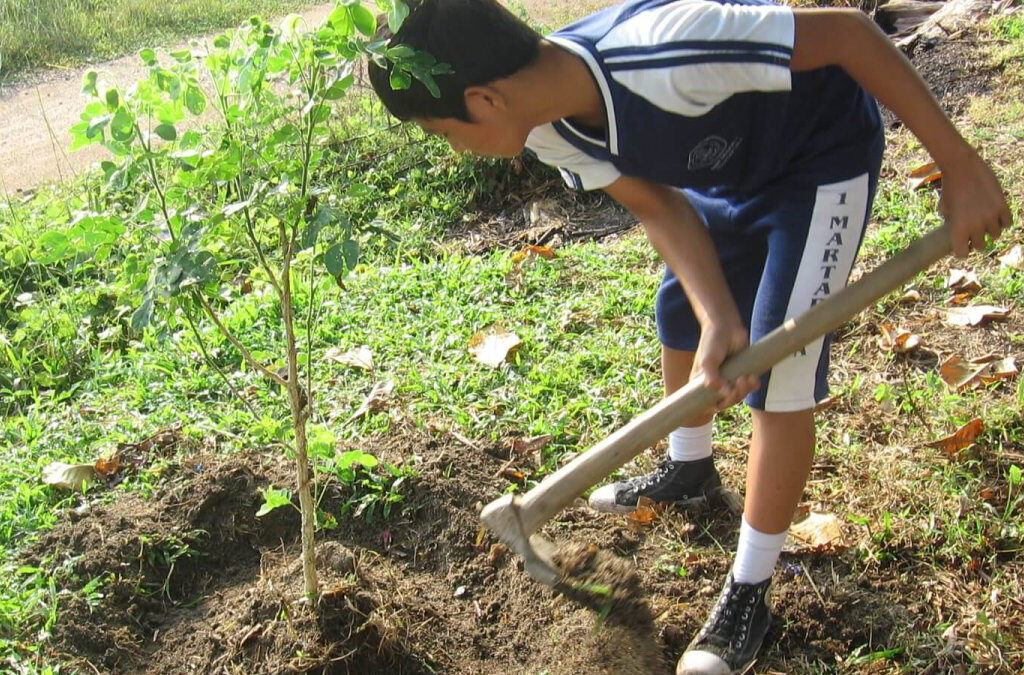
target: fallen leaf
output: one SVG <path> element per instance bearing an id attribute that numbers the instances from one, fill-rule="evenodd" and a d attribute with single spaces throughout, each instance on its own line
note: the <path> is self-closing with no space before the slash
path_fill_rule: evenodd
<path id="1" fill-rule="evenodd" d="M 952 325 L 961 326 L 977 326 L 988 320 L 999 320 L 1004 319 L 1009 315 L 1009 310 L 1005 307 L 1000 307 L 988 305 L 973 305 L 968 307 L 953 308 L 946 310 L 946 321 Z"/>
<path id="2" fill-rule="evenodd" d="M 394 383 L 391 379 L 386 381 L 376 383 L 360 407 L 353 415 L 348 418 L 347 422 L 353 421 L 363 416 L 369 412 L 382 410 L 387 407 L 387 402 L 394 388 Z"/>
<path id="3" fill-rule="evenodd" d="M 525 482 L 525 474 L 521 471 L 508 467 L 501 470 L 501 476 L 513 481 L 518 482 Z"/>
<path id="4" fill-rule="evenodd" d="M 880 334 L 878 340 L 878 347 L 885 351 L 891 351 L 897 353 L 907 353 L 915 350 L 921 346 L 922 342 L 921 337 L 903 329 L 897 329 L 891 324 L 887 323 L 883 323 L 879 325 Z"/>
<path id="5" fill-rule="evenodd" d="M 828 553 L 837 553 L 847 548 L 841 523 L 835 515 L 813 511 L 808 513 L 807 517 L 791 525 L 786 543 L 782 549 L 789 553 L 813 553 L 817 554 Z"/>
<path id="6" fill-rule="evenodd" d="M 554 252 L 552 248 L 546 246 L 528 245 L 511 256 L 512 263 L 518 263 L 528 258 L 537 256 L 552 259 L 554 258 Z"/>
<path id="7" fill-rule="evenodd" d="M 629 526 L 635 529 L 644 529 L 650 527 L 664 509 L 664 505 L 656 502 L 646 497 L 640 497 L 636 509 L 627 515 L 627 522 Z"/>
<path id="8" fill-rule="evenodd" d="M 1021 271 L 1024 271 L 1024 248 L 1021 244 L 1017 244 L 997 259 L 1004 266 Z"/>
<path id="9" fill-rule="evenodd" d="M 53 462 L 45 467 L 42 472 L 43 483 L 55 487 L 81 491 L 87 485 L 96 479 L 96 472 L 93 464 L 69 464 L 61 462 Z"/>
<path id="10" fill-rule="evenodd" d="M 327 350 L 324 355 L 324 358 L 335 362 L 369 371 L 374 369 L 373 356 L 371 350 L 365 346 L 361 346 L 356 348 L 343 352 L 338 348 L 332 348 Z"/>
<path id="11" fill-rule="evenodd" d="M 492 368 L 497 368 L 509 358 L 518 348 L 521 344 L 521 339 L 514 334 L 506 331 L 499 326 L 495 325 L 475 334 L 470 341 L 469 350 L 476 360 Z"/>
<path id="12" fill-rule="evenodd" d="M 921 301 L 922 297 L 919 291 L 915 289 L 908 290 L 900 297 L 899 302 L 902 304 L 910 304 L 915 303 Z"/>
<path id="13" fill-rule="evenodd" d="M 940 378 L 950 387 L 958 391 L 972 387 L 978 383 L 983 372 L 990 367 L 987 363 L 978 364 L 969 362 L 959 355 L 954 354 L 945 360 L 939 367 Z"/>
<path id="14" fill-rule="evenodd" d="M 982 382 L 989 383 L 1005 379 L 1010 379 L 1014 377 L 1018 374 L 1018 369 L 1015 362 L 1015 358 L 1010 357 L 1005 358 L 990 362 L 988 370 L 981 375 Z"/>
<path id="15" fill-rule="evenodd" d="M 935 162 L 929 162 L 910 171 L 908 175 L 910 179 L 909 184 L 911 189 L 918 189 L 922 187 L 939 181 L 942 177 L 942 172 Z"/>
<path id="16" fill-rule="evenodd" d="M 121 459 L 123 458 L 119 452 L 116 452 L 109 457 L 99 457 L 94 464 L 95 472 L 106 478 L 112 477 L 118 473 L 122 466 Z"/>
<path id="17" fill-rule="evenodd" d="M 948 303 L 949 305 L 958 306 L 966 305 L 973 297 L 974 293 L 964 292 L 962 293 L 956 293 L 949 299 Z"/>
<path id="18" fill-rule="evenodd" d="M 512 440 L 511 446 L 511 453 L 516 456 L 533 458 L 539 466 L 540 453 L 553 441 L 554 437 L 549 434 L 545 434 L 527 438 L 516 438 Z"/>
<path id="19" fill-rule="evenodd" d="M 946 288 L 950 289 L 959 293 L 976 293 L 981 290 L 982 286 L 975 272 L 968 270 L 954 268 L 950 269 L 949 276 L 946 281 Z"/>
<path id="20" fill-rule="evenodd" d="M 975 418 L 963 426 L 951 435 L 933 442 L 925 443 L 926 447 L 938 448 L 948 455 L 953 456 L 972 444 L 975 439 L 981 434 L 984 429 L 984 422 L 979 418 Z"/>

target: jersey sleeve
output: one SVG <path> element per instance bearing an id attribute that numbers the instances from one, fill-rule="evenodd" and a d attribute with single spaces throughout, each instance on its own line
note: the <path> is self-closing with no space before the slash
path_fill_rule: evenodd
<path id="1" fill-rule="evenodd" d="M 621 85 L 667 111 L 688 116 L 700 116 L 732 95 L 743 92 L 789 91 L 791 87 L 790 61 L 794 38 L 793 12 L 787 7 L 767 4 L 726 4 L 708 0 L 681 0 L 640 12 L 615 26 L 597 44 L 609 74 Z"/>
<path id="2" fill-rule="evenodd" d="M 526 148 L 534 153 L 541 162 L 557 168 L 568 186 L 578 190 L 594 190 L 606 187 L 620 177 L 620 172 L 609 162 L 593 158 L 570 144 L 561 137 L 551 124 L 546 124 L 533 129 L 526 142 Z"/>

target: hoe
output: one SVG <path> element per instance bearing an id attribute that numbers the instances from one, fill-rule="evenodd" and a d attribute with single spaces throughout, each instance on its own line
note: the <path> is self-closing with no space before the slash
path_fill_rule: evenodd
<path id="1" fill-rule="evenodd" d="M 556 588 L 567 576 L 553 561 L 555 545 L 537 532 L 540 528 L 585 491 L 676 428 L 715 404 L 718 397 L 698 378 L 646 411 L 559 469 L 523 495 L 506 495 L 488 504 L 481 513 L 483 524 L 523 559 L 526 571 L 537 581 Z M 746 375 L 759 376 L 786 357 L 834 329 L 889 292 L 898 288 L 950 251 L 949 231 L 943 226 L 930 232 L 862 278 L 814 306 L 801 316 L 787 320 L 784 324 L 744 350 L 730 357 L 722 366 L 722 374 L 728 381 Z"/>

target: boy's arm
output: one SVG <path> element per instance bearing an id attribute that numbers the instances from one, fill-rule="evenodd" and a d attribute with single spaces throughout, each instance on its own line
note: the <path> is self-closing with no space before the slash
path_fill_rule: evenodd
<path id="1" fill-rule="evenodd" d="M 731 386 L 720 375 L 719 368 L 725 357 L 748 346 L 749 337 L 727 284 L 715 249 L 702 220 L 682 193 L 675 189 L 644 179 L 622 176 L 604 189 L 607 193 L 626 207 L 640 220 L 651 243 L 681 283 L 702 328 L 700 342 L 695 359 L 695 371 L 704 374 L 706 385 L 719 391 L 723 399 L 720 403 L 723 407 L 734 403 L 759 385 L 758 378 L 742 378 Z"/>
<path id="2" fill-rule="evenodd" d="M 794 11 L 795 33 L 791 69 L 795 71 L 814 69 L 828 65 L 839 65 L 878 100 L 894 112 L 924 145 L 943 172 L 943 188 L 940 209 L 950 229 L 954 253 L 961 258 L 972 249 L 984 249 L 986 232 L 994 238 L 1012 224 L 1012 217 L 997 179 L 977 153 L 960 135 L 939 106 L 924 82 L 904 56 L 866 15 L 857 10 L 831 9 L 798 9 Z"/>

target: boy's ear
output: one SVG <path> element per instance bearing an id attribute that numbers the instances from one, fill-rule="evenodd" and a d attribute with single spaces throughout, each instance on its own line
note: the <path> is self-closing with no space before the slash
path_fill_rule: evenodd
<path id="1" fill-rule="evenodd" d="M 488 119 L 497 114 L 503 113 L 508 107 L 508 101 L 503 93 L 493 87 L 485 85 L 467 87 L 464 91 L 464 98 L 467 110 L 471 119 L 475 121 Z"/>

